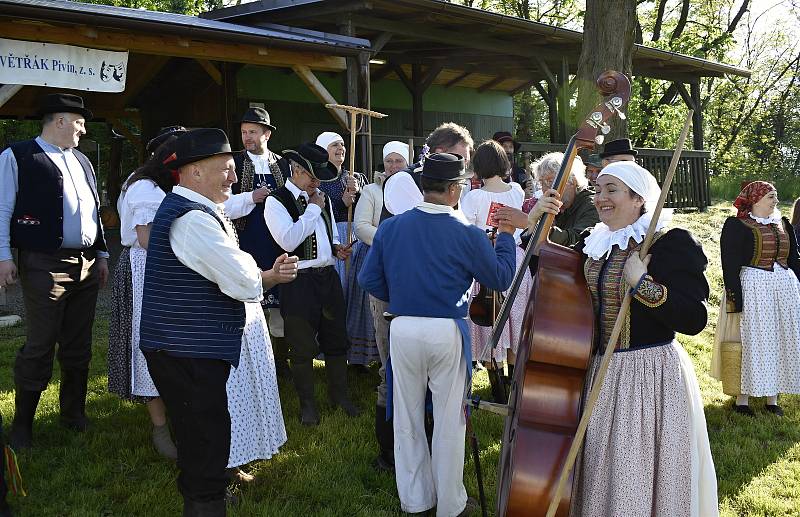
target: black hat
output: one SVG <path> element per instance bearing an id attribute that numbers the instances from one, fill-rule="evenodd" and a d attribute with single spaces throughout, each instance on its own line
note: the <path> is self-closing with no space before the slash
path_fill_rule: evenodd
<path id="1" fill-rule="evenodd" d="M 170 126 L 161 129 L 157 135 L 146 144 L 146 153 L 149 155 L 154 153 L 157 148 L 165 142 L 171 136 L 179 136 L 179 134 L 188 131 L 182 126 Z"/>
<path id="2" fill-rule="evenodd" d="M 510 132 L 504 131 L 499 131 L 493 134 L 492 140 L 502 144 L 504 142 L 509 141 L 513 143 L 515 153 L 519 151 L 521 145 L 513 139 L 513 137 Z"/>
<path id="3" fill-rule="evenodd" d="M 85 120 L 91 119 L 93 115 L 91 111 L 85 108 L 83 99 L 79 96 L 71 94 L 61 93 L 47 94 L 43 99 L 37 115 L 42 116 L 46 114 L 55 113 L 74 113 L 82 115 Z"/>
<path id="4" fill-rule="evenodd" d="M 471 177 L 473 173 L 465 171 L 465 165 L 463 157 L 457 154 L 451 153 L 435 153 L 426 157 L 422 168 L 421 176 L 428 179 L 444 181 L 457 181 L 467 179 Z"/>
<path id="5" fill-rule="evenodd" d="M 602 168 L 602 158 L 597 154 L 589 154 L 582 160 L 586 166 L 592 166 L 598 168 Z"/>
<path id="6" fill-rule="evenodd" d="M 242 118 L 241 123 L 254 123 L 263 125 L 274 132 L 277 128 L 270 123 L 270 117 L 268 112 L 264 108 L 258 107 L 252 107 L 246 111 Z"/>
<path id="7" fill-rule="evenodd" d="M 333 164 L 328 161 L 329 156 L 327 151 L 314 143 L 303 143 L 294 150 L 283 150 L 282 154 L 284 158 L 295 162 L 304 168 L 309 172 L 317 179 L 322 182 L 332 182 L 339 178 L 340 173 Z"/>
<path id="8" fill-rule="evenodd" d="M 233 153 L 225 132 L 216 128 L 200 128 L 181 133 L 171 144 L 172 153 L 164 161 L 164 165 L 173 170 L 192 163 L 214 156 Z"/>
<path id="9" fill-rule="evenodd" d="M 600 153 L 600 158 L 605 158 L 616 155 L 628 155 L 637 156 L 638 152 L 632 148 L 632 144 L 630 139 L 619 139 L 608 142 L 605 146 L 602 153 Z"/>

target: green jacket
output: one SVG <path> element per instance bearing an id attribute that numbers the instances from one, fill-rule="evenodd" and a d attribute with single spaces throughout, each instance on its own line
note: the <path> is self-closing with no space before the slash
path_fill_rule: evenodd
<path id="1" fill-rule="evenodd" d="M 582 188 L 579 187 L 572 205 L 567 209 L 555 217 L 555 221 L 550 234 L 550 240 L 555 243 L 565 246 L 571 246 L 577 243 L 579 239 L 579 235 L 586 229 L 595 226 L 599 221 L 598 213 L 593 203 L 593 197 L 595 193 L 591 187 L 587 186 Z"/>

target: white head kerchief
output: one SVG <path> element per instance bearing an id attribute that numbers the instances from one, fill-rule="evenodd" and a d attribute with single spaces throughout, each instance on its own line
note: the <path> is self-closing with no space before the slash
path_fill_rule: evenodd
<path id="1" fill-rule="evenodd" d="M 632 161 L 622 161 L 612 163 L 602 169 L 598 176 L 609 175 L 619 179 L 634 192 L 642 197 L 645 202 L 646 213 L 640 217 L 633 223 L 619 230 L 613 231 L 604 223 L 597 223 L 585 241 L 584 252 L 593 259 L 598 260 L 604 257 L 608 257 L 615 245 L 622 249 L 626 249 L 631 238 L 638 243 L 642 242 L 652 219 L 653 212 L 661 194 L 661 190 L 654 176 L 647 170 Z M 672 209 L 663 208 L 656 226 L 657 231 L 663 229 L 672 219 Z"/>
<path id="2" fill-rule="evenodd" d="M 409 148 L 408 144 L 398 141 L 390 141 L 384 145 L 383 150 L 383 159 L 385 160 L 389 153 L 396 153 L 406 160 L 407 164 L 409 159 Z"/>
<path id="3" fill-rule="evenodd" d="M 327 150 L 328 146 L 333 143 L 338 141 L 344 143 L 343 138 L 338 134 L 334 132 L 322 132 L 317 138 L 315 143 L 321 147 Z"/>

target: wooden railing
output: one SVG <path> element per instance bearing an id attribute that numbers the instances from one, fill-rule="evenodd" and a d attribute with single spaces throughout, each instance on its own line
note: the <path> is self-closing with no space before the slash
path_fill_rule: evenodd
<path id="1" fill-rule="evenodd" d="M 711 204 L 709 177 L 709 163 L 710 153 L 706 151 L 683 150 L 667 201 L 667 206 L 674 208 L 695 208 L 704 209 Z M 668 168 L 673 152 L 671 149 L 638 148 L 637 162 L 651 172 L 661 185 Z M 383 135 L 372 135 L 372 141 L 374 161 L 377 169 L 382 169 L 381 162 L 383 145 L 390 140 L 397 140 L 405 142 L 413 141 L 416 158 L 424 141 L 424 137 L 418 137 Z M 565 150 L 563 144 L 521 142 L 521 160 L 531 162 L 550 152 Z"/>

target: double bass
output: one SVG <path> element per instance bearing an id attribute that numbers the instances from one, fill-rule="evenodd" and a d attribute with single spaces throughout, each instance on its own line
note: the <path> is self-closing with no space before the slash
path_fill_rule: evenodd
<path id="1" fill-rule="evenodd" d="M 489 348 L 496 346 L 525 272 L 534 254 L 538 256 L 534 272 L 534 285 L 527 305 L 504 427 L 497 490 L 497 515 L 545 516 L 554 495 L 580 420 L 587 372 L 594 342 L 594 310 L 583 272 L 583 260 L 578 252 L 548 241 L 555 215 L 549 214 L 541 218 L 527 246 L 525 256 L 493 327 Z M 604 100 L 595 107 L 569 143 L 553 188 L 562 193 L 567 183 L 574 158 L 581 149 L 592 148 L 610 132 L 609 121 L 615 117 L 625 118 L 623 111 L 630 97 L 630 80 L 623 74 L 608 70 L 597 79 L 597 86 Z M 555 515 L 565 517 L 570 514 L 571 488 L 562 491 Z M 571 475 L 567 487 L 572 487 Z"/>

